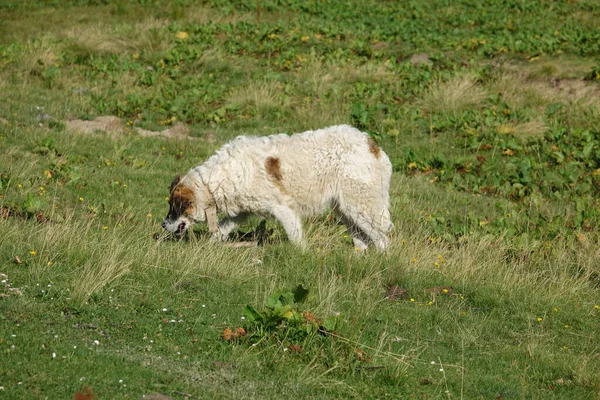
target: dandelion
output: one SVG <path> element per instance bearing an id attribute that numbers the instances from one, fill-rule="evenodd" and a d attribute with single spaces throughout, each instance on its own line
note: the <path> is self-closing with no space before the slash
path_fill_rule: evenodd
<path id="1" fill-rule="evenodd" d="M 301 41 L 306 42 L 310 40 L 310 36 L 302 36 L 301 39 Z"/>
<path id="2" fill-rule="evenodd" d="M 563 348 L 562 346 L 563 350 L 568 350 L 568 346 L 563 346 Z"/>
<path id="3" fill-rule="evenodd" d="M 418 261 L 417 258 L 413 258 L 410 260 L 412 263 L 416 263 Z"/>
<path id="4" fill-rule="evenodd" d="M 151 212 L 150 214 L 149 212 L 147 215 L 148 218 L 151 218 L 152 216 Z"/>
<path id="5" fill-rule="evenodd" d="M 564 327 L 566 329 L 568 329 L 570 326 L 567 324 L 565 324 Z"/>
<path id="6" fill-rule="evenodd" d="M 108 226 L 103 226 L 103 230 L 108 230 Z"/>
<path id="7" fill-rule="evenodd" d="M 33 250 L 32 250 L 28 253 L 31 253 L 29 254 L 33 256 L 37 255 L 37 252 Z"/>
<path id="8" fill-rule="evenodd" d="M 183 40 L 189 37 L 189 35 L 188 33 L 183 31 L 179 31 L 178 33 L 177 31 L 176 38 L 182 40 Z"/>
<path id="9" fill-rule="evenodd" d="M 430 306 L 434 304 L 434 302 L 433 301 L 429 301 L 427 304 L 429 305 L 427 306 Z"/>
<path id="10" fill-rule="evenodd" d="M 410 302 L 415 302 L 415 299 L 414 298 L 410 298 Z"/>
<path id="11" fill-rule="evenodd" d="M 600 309 L 600 306 L 598 305 L 594 305 L 594 309 Z"/>
<path id="12" fill-rule="evenodd" d="M 543 318 L 541 317 L 537 317 L 537 321 L 540 322 L 544 321 L 543 320 Z"/>
<path id="13" fill-rule="evenodd" d="M 84 201 L 84 198 L 83 197 L 79 197 L 79 201 L 82 202 Z"/>
<path id="14" fill-rule="evenodd" d="M 23 187 L 22 184 L 18 184 L 17 186 L 18 188 L 22 188 Z"/>

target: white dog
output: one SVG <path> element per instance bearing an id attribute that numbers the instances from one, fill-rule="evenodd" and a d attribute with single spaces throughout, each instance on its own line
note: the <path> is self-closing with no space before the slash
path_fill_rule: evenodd
<path id="1" fill-rule="evenodd" d="M 215 236 L 222 240 L 251 214 L 275 218 L 281 223 L 292 243 L 304 245 L 301 217 L 319 214 L 331 207 L 339 214 L 352 235 L 355 246 L 362 252 L 371 241 L 379 251 L 389 246 L 388 234 L 393 227 L 389 210 L 389 189 L 392 170 L 390 160 L 372 138 L 351 126 L 341 125 L 294 135 L 281 134 L 265 137 L 239 137 L 223 146 L 203 164 L 190 170 L 182 179 L 176 178 L 171 187 L 169 212 L 162 225 L 172 233 L 183 234 L 193 223 L 207 221 Z M 228 215 L 216 225 L 216 210 Z"/>

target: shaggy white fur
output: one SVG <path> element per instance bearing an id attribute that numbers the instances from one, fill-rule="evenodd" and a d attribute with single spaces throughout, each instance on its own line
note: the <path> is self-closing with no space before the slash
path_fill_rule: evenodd
<path id="1" fill-rule="evenodd" d="M 388 157 L 368 135 L 350 126 L 341 125 L 289 136 L 282 134 L 264 137 L 239 137 L 226 144 L 203 164 L 190 170 L 181 180 L 176 180 L 172 186 L 170 203 L 171 208 L 162 226 L 172 232 L 183 233 L 192 223 L 206 221 L 205 211 L 214 206 L 228 216 L 220 221 L 216 237 L 223 239 L 251 214 L 276 218 L 282 225 L 291 241 L 304 246 L 301 217 L 323 213 L 327 208 L 333 208 L 340 216 L 352 235 L 356 247 L 362 251 L 372 242 L 378 250 L 385 250 L 389 244 L 388 233 L 393 227 L 389 211 L 389 189 L 392 170 Z"/>

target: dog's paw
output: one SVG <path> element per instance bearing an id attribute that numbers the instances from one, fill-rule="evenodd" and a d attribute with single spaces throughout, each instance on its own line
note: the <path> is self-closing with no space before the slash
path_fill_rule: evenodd
<path id="1" fill-rule="evenodd" d="M 226 235 L 223 233 L 218 231 L 211 234 L 210 239 L 211 242 L 226 242 L 228 239 L 228 235 Z"/>

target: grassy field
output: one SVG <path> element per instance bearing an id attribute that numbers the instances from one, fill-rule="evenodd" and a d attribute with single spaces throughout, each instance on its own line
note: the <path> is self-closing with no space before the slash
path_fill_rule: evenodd
<path id="1" fill-rule="evenodd" d="M 315 1 L 295 0 L 230 1 L 90 0 L 0 1 L 0 399 L 87 399 L 282 398 L 598 399 L 600 392 L 600 8 L 596 0 Z M 394 230 L 389 252 L 356 254 L 343 227 L 332 214 L 306 222 L 307 251 L 294 247 L 276 222 L 250 221 L 237 235 L 262 231 L 266 244 L 253 248 L 231 248 L 208 241 L 204 225 L 183 241 L 171 240 L 159 227 L 168 209 L 168 187 L 173 177 L 202 162 L 222 144 L 240 134 L 261 135 L 298 132 L 346 122 L 372 134 L 395 165 L 391 195 Z M 122 123 L 108 132 L 73 129 L 73 119 L 82 124 L 99 116 L 117 116 Z M 192 139 L 141 136 L 139 129 L 159 131 L 184 124 Z"/>

